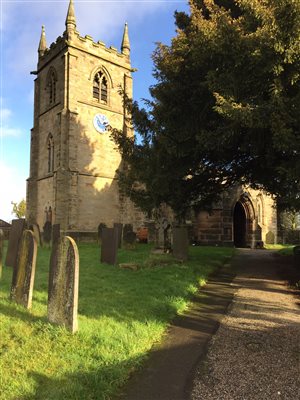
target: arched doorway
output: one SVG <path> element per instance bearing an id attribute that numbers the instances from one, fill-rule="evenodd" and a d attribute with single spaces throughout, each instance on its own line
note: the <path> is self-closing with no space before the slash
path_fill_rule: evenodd
<path id="1" fill-rule="evenodd" d="M 237 247 L 246 247 L 247 225 L 246 221 L 247 221 L 245 208 L 244 208 L 243 204 L 239 201 L 235 204 L 233 216 L 234 239 L 234 246 Z"/>

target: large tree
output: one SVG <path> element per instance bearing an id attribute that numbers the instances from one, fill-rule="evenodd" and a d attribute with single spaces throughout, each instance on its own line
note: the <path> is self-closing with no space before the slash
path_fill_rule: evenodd
<path id="1" fill-rule="evenodd" d="M 274 195 L 284 207 L 300 208 L 300 0 L 190 0 L 190 14 L 176 13 L 177 34 L 170 46 L 159 44 L 153 56 L 157 83 L 150 89 L 152 100 L 148 102 L 146 110 L 140 110 L 137 104 L 133 104 L 131 110 L 135 129 L 141 134 L 142 143 L 114 132 L 114 136 L 123 155 L 127 168 L 120 173 L 121 185 L 137 204 L 150 208 L 164 202 L 170 205 L 178 216 L 182 216 L 190 204 L 202 206 L 211 202 L 220 191 L 235 182 L 246 183 L 265 190 Z"/>

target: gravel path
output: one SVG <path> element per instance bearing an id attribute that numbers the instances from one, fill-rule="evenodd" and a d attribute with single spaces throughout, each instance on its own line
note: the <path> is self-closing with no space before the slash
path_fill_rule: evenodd
<path id="1" fill-rule="evenodd" d="M 227 314 L 222 320 L 220 327 L 211 340 L 206 357 L 202 361 L 197 369 L 191 397 L 192 400 L 206 400 L 210 399 L 219 400 L 265 400 L 281 399 L 296 400 L 300 399 L 300 300 L 291 294 L 285 285 L 276 275 L 276 258 L 269 252 L 261 250 L 253 250 L 243 249 L 235 259 L 236 265 L 239 265 L 238 273 L 233 283 L 237 288 L 236 294 Z"/>

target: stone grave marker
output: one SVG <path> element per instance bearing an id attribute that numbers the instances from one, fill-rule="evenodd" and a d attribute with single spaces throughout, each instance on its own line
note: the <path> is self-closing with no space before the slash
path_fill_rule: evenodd
<path id="1" fill-rule="evenodd" d="M 34 283 L 36 262 L 37 250 L 37 243 L 33 231 L 29 230 L 25 230 L 22 235 L 22 237 L 19 248 L 17 260 L 14 268 L 12 280 L 11 291 L 11 299 L 17 303 L 23 305 L 25 308 L 30 309 L 32 304 L 32 296 Z"/>
<path id="2" fill-rule="evenodd" d="M 118 248 L 121 248 L 122 242 L 122 236 L 123 228 L 123 224 L 119 223 L 114 223 L 114 229 L 116 229 L 118 233 Z"/>
<path id="3" fill-rule="evenodd" d="M 101 256 L 101 263 L 105 263 L 113 265 L 115 265 L 117 261 L 117 253 L 118 247 L 119 233 L 117 229 L 115 228 L 104 228 L 102 234 Z"/>
<path id="4" fill-rule="evenodd" d="M 18 251 L 22 236 L 23 232 L 24 231 L 26 227 L 26 223 L 25 219 L 16 219 L 12 221 L 12 224 L 9 237 L 9 239 L 8 246 L 5 263 L 6 266 L 14 267 L 16 263 Z"/>
<path id="5" fill-rule="evenodd" d="M 98 226 L 98 242 L 101 243 L 102 241 L 102 233 L 104 228 L 106 228 L 106 224 L 104 223 L 100 223 Z"/>
<path id="6" fill-rule="evenodd" d="M 2 274 L 3 260 L 3 255 L 4 239 L 4 233 L 2 229 L 0 229 L 0 279 L 2 278 Z"/>
<path id="7" fill-rule="evenodd" d="M 78 330 L 78 323 L 77 319 L 78 307 L 79 266 L 79 257 L 77 245 L 71 237 L 63 236 L 56 243 L 52 248 L 49 274 L 48 297 L 48 320 L 53 323 L 65 326 L 69 330 L 73 333 Z"/>
<path id="8" fill-rule="evenodd" d="M 42 246 L 42 239 L 40 229 L 38 224 L 33 224 L 31 229 L 33 232 L 35 236 L 36 241 L 38 246 Z"/>
<path id="9" fill-rule="evenodd" d="M 152 244 L 156 243 L 156 227 L 155 222 L 149 222 L 146 224 L 148 231 L 148 243 Z"/>
<path id="10" fill-rule="evenodd" d="M 161 219 L 155 224 L 156 234 L 156 238 L 155 243 L 156 247 L 160 248 L 164 248 L 164 235 L 165 219 Z"/>
<path id="11" fill-rule="evenodd" d="M 52 223 L 50 221 L 46 221 L 43 227 L 43 239 L 44 243 L 49 244 L 50 244 L 52 235 Z"/>
<path id="12" fill-rule="evenodd" d="M 60 224 L 54 224 L 52 227 L 52 246 L 53 246 L 58 243 L 61 236 L 60 229 Z"/>
<path id="13" fill-rule="evenodd" d="M 135 232 L 131 231 L 128 231 L 124 234 L 123 232 L 123 242 L 125 247 L 133 249 L 135 246 L 137 239 L 137 234 Z"/>
<path id="14" fill-rule="evenodd" d="M 275 242 L 275 236 L 273 232 L 271 231 L 269 231 L 266 235 L 266 244 L 274 244 Z"/>
<path id="15" fill-rule="evenodd" d="M 132 232 L 133 230 L 133 225 L 131 224 L 125 224 L 123 227 L 123 239 L 125 235 L 126 237 L 127 232 Z"/>
<path id="16" fill-rule="evenodd" d="M 188 259 L 188 249 L 189 245 L 188 234 L 188 230 L 186 226 L 182 226 L 178 227 L 174 227 L 173 230 L 173 256 L 177 259 L 185 261 Z"/>

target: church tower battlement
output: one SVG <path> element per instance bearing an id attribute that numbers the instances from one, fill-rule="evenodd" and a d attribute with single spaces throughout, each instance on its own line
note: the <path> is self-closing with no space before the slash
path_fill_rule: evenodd
<path id="1" fill-rule="evenodd" d="M 37 223 L 42 227 L 47 220 L 53 223 L 60 223 L 63 230 L 70 232 L 95 232 L 100 222 L 110 225 L 114 222 L 126 222 L 130 220 L 121 204 L 116 177 L 116 172 L 121 162 L 121 157 L 109 135 L 109 127 L 126 130 L 126 134 L 133 135 L 132 130 L 128 123 L 128 119 L 120 89 L 132 99 L 132 71 L 130 57 L 130 45 L 127 23 L 125 27 L 120 51 L 113 47 L 106 47 L 102 41 L 95 42 L 89 35 L 82 37 L 76 29 L 76 20 L 73 0 L 70 0 L 65 23 L 65 33 L 47 48 L 46 33 L 43 25 L 38 50 L 38 61 L 37 70 L 32 73 L 36 75 L 34 94 L 34 120 L 31 137 L 30 175 L 27 182 L 27 218 L 30 223 Z"/>

